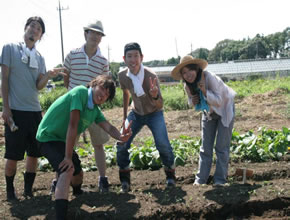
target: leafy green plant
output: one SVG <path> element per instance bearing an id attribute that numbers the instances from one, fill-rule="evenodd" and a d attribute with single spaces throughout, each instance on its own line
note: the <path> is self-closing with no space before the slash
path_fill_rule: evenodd
<path id="1" fill-rule="evenodd" d="M 47 111 L 47 110 L 50 106 L 57 98 L 61 96 L 67 92 L 67 89 L 63 87 L 58 87 L 48 92 L 42 92 L 40 95 L 40 103 L 43 111 Z"/>
<path id="2" fill-rule="evenodd" d="M 286 154 L 290 145 L 290 128 L 283 127 L 281 131 L 277 131 L 265 128 L 261 128 L 257 131 L 260 133 L 256 136 L 252 130 L 240 135 L 237 131 L 233 131 L 232 140 L 230 148 L 231 154 L 231 159 L 236 160 L 243 160 L 251 162 L 261 162 L 273 160 L 279 160 L 282 156 Z M 130 156 L 130 166 L 135 169 L 150 169 L 155 170 L 162 167 L 161 159 L 152 137 L 139 140 L 138 146 L 132 144 L 129 150 Z M 183 166 L 189 163 L 198 163 L 199 151 L 201 144 L 201 139 L 197 137 L 191 137 L 183 135 L 170 141 L 175 157 L 175 166 Z M 94 159 L 94 150 L 90 143 L 88 143 L 76 148 L 77 153 L 82 159 L 82 166 L 85 171 L 92 171 L 97 170 Z M 106 161 L 107 166 L 112 166 L 116 165 L 116 158 L 117 150 L 115 146 L 109 145 L 105 145 Z M 40 158 L 39 168 L 43 171 L 51 170 L 50 166 L 45 158 Z"/>
<path id="3" fill-rule="evenodd" d="M 239 133 L 235 131 L 233 133 L 231 149 L 234 158 L 238 158 L 242 160 L 247 160 L 255 162 L 259 162 L 271 160 L 278 160 L 287 153 L 287 149 L 290 144 L 290 132 L 289 128 L 283 127 L 281 131 L 276 131 L 269 129 L 263 128 L 259 128 L 260 134 L 256 136 L 252 130 L 243 135 L 239 135 Z"/>

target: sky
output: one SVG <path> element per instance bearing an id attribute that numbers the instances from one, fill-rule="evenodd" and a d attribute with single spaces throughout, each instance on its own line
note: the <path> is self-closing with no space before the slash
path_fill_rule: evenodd
<path id="1" fill-rule="evenodd" d="M 240 40 L 247 38 L 252 38 L 259 34 L 266 36 L 277 32 L 281 32 L 290 26 L 290 0 L 284 0 L 166 0 L 60 0 L 61 9 L 64 56 L 68 54 L 70 50 L 80 47 L 85 43 L 83 27 L 97 19 L 102 21 L 105 34 L 100 45 L 102 54 L 111 62 L 123 62 L 124 44 L 131 42 L 138 42 L 141 46 L 145 61 L 156 60 L 167 60 L 172 57 L 183 56 L 198 48 L 213 49 L 217 43 L 225 39 Z M 44 56 L 47 69 L 51 69 L 62 62 L 61 36 L 60 31 L 59 4 L 59 0 L 1 0 L 1 7 L 0 18 L 1 24 L 0 47 L 7 43 L 23 41 L 24 27 L 27 19 L 32 16 L 39 16 L 43 18 L 46 28 L 46 32 L 35 48 Z"/>

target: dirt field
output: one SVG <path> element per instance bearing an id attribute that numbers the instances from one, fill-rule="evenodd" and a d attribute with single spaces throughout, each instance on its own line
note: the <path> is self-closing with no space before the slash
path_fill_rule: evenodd
<path id="1" fill-rule="evenodd" d="M 165 175 L 162 169 L 155 171 L 144 170 L 140 171 L 132 170 L 132 191 L 126 194 L 121 193 L 117 167 L 108 168 L 107 172 L 110 183 L 110 192 L 106 194 L 100 194 L 97 189 L 97 172 L 89 172 L 85 173 L 83 188 L 90 192 L 78 197 L 70 195 L 69 212 L 68 219 L 290 219 L 290 160 L 289 155 L 277 162 L 257 163 L 237 163 L 231 162 L 229 168 L 229 186 L 221 187 L 213 187 L 212 182 L 204 186 L 193 186 L 197 164 L 189 164 L 184 167 L 177 167 L 177 184 L 175 188 L 167 189 L 165 183 Z M 255 95 L 236 102 L 236 114 L 235 129 L 242 134 L 251 129 L 256 132 L 259 127 L 263 126 L 277 130 L 280 130 L 283 126 L 290 127 L 289 94 L 282 90 L 276 91 L 261 95 Z M 54 219 L 54 197 L 49 195 L 50 184 L 55 174 L 38 172 L 34 187 L 35 198 L 26 199 L 22 196 L 23 190 L 23 162 L 20 162 L 15 183 L 19 199 L 20 200 L 12 203 L 6 201 L 5 182 L 2 174 L 0 181 L 0 219 Z M 164 112 L 170 139 L 175 138 L 181 135 L 200 136 L 199 115 L 192 110 L 186 111 L 176 111 Z M 121 126 L 122 109 L 114 109 L 105 112 L 106 117 L 117 127 Z M 246 167 L 254 171 L 254 175 L 244 185 L 241 178 L 234 175 L 236 168 Z M 146 137 L 151 135 L 149 129 L 143 129 L 138 137 Z M 4 170 L 4 158 L 0 163 L 0 170 Z M 0 154 L 3 159 L 4 147 L 0 147 Z M 1 146 L 4 142 L 2 130 L 1 135 Z M 111 139 L 110 144 L 115 142 Z"/>

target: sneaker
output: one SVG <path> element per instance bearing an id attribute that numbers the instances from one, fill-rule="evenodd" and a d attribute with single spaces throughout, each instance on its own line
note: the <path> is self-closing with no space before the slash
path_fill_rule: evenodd
<path id="1" fill-rule="evenodd" d="M 106 177 L 99 177 L 98 185 L 99 189 L 99 192 L 104 193 L 109 192 L 109 187 L 108 178 Z"/>
<path id="2" fill-rule="evenodd" d="M 121 183 L 121 189 L 122 187 L 121 191 L 124 193 L 126 193 L 130 191 L 130 184 L 129 183 L 124 181 L 124 182 Z"/>
<path id="3" fill-rule="evenodd" d="M 55 179 L 53 179 L 51 185 L 50 191 L 50 195 L 53 195 L 55 192 L 56 187 L 57 183 L 57 180 Z"/>
<path id="4" fill-rule="evenodd" d="M 229 184 L 227 183 L 215 183 L 214 182 L 213 187 L 220 187 L 229 186 Z"/>

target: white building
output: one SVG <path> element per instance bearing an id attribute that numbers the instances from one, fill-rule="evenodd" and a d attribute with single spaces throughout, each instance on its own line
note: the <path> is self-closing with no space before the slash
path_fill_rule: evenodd
<path id="1" fill-rule="evenodd" d="M 242 60 L 232 61 L 220 63 L 210 63 L 206 69 L 207 70 L 214 73 L 218 75 L 224 79 L 229 79 L 233 80 L 238 79 L 250 77 L 260 77 L 260 76 L 264 77 L 280 75 L 281 76 L 290 76 L 290 58 L 276 59 L 254 60 Z M 164 66 L 162 67 L 149 67 L 154 71 L 155 71 L 159 78 L 160 82 L 174 82 L 170 75 L 171 71 L 173 70 L 174 66 Z"/>

